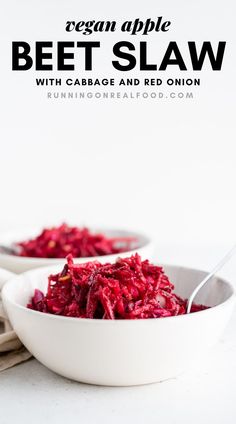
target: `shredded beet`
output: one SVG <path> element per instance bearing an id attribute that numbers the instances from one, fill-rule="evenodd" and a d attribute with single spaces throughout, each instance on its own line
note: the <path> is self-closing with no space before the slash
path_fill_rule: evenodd
<path id="1" fill-rule="evenodd" d="M 102 264 L 96 261 L 83 264 L 74 264 L 72 255 L 68 255 L 67 262 L 61 273 L 49 276 L 48 288 L 46 295 L 37 289 L 27 307 L 38 311 L 71 317 L 106 319 L 133 319 L 166 317 L 186 314 L 186 301 L 173 293 L 174 286 L 169 280 L 161 267 L 152 264 L 147 260 L 142 261 L 139 255 L 135 255 L 124 259 L 119 258 L 114 264 Z M 194 305 L 192 311 L 196 312 L 208 308 L 202 305 Z"/>
<path id="2" fill-rule="evenodd" d="M 75 258 L 101 256 L 125 252 L 132 250 L 132 243 L 136 241 L 136 239 L 131 237 L 117 238 L 108 238 L 102 234 L 93 234 L 86 228 L 71 227 L 64 223 L 58 227 L 55 227 L 43 230 L 36 238 L 18 243 L 17 244 L 20 249 L 19 256 L 45 258 L 65 258 L 68 254 L 72 254 Z"/>

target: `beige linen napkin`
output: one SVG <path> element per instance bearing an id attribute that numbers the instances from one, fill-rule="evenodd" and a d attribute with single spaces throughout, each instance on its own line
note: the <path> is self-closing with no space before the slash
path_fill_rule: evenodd
<path id="1" fill-rule="evenodd" d="M 12 328 L 8 319 L 7 318 L 2 306 L 1 295 L 0 296 L 0 371 L 4 370 L 29 359 L 31 355 L 22 344 L 15 332 Z"/>

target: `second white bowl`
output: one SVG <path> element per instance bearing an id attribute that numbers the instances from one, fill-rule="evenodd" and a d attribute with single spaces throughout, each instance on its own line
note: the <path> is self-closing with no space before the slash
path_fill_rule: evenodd
<path id="1" fill-rule="evenodd" d="M 108 229 L 103 229 L 92 229 L 92 232 L 100 232 L 108 237 L 114 238 L 125 237 L 132 237 L 138 240 L 131 245 L 131 250 L 117 254 L 82 258 L 74 258 L 76 263 L 83 263 L 88 261 L 97 260 L 102 263 L 109 262 L 114 262 L 117 257 L 126 257 L 131 255 L 136 252 L 140 254 L 141 257 L 146 258 L 151 258 L 154 250 L 154 243 L 148 236 L 138 233 L 124 230 Z M 0 252 L 0 267 L 15 273 L 20 273 L 32 269 L 40 267 L 44 267 L 57 264 L 65 264 L 65 259 L 23 257 L 14 255 L 4 254 Z M 18 242 L 23 240 L 27 240 L 39 234 L 41 230 L 36 231 L 34 230 L 28 230 L 16 232 L 9 232 L 0 234 L 0 245 L 11 246 L 12 243 Z"/>

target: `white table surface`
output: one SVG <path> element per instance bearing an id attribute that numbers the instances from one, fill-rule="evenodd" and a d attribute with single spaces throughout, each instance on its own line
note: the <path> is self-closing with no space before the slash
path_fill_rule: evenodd
<path id="1" fill-rule="evenodd" d="M 1 395 L 0 400 L 0 424 L 18 423 L 31 424 L 45 423 L 55 424 L 76 422 L 88 424 L 125 423 L 153 423 L 175 424 L 196 423 L 233 424 L 236 420 L 236 309 L 224 333 L 219 342 L 210 352 L 204 363 L 199 364 L 178 378 L 151 385 L 121 388 L 92 386 L 71 381 L 54 374 L 34 359 L 1 373 L 0 378 Z M 161 246 L 157 253 L 157 257 L 164 262 L 172 262 L 209 269 L 220 257 L 225 251 L 226 246 L 198 248 L 191 248 L 176 246 L 169 247 Z M 234 258 L 221 274 L 236 283 L 236 264 Z"/>

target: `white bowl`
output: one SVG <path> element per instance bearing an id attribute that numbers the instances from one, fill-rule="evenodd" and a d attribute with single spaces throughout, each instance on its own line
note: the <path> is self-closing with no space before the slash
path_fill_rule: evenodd
<path id="1" fill-rule="evenodd" d="M 74 259 L 76 263 L 81 263 L 93 260 L 97 260 L 102 263 L 107 262 L 113 262 L 118 257 L 126 257 L 136 252 L 137 252 L 143 257 L 151 257 L 154 249 L 154 244 L 152 240 L 145 235 L 135 232 L 123 230 L 101 229 L 92 229 L 92 232 L 100 233 L 104 234 L 108 237 L 133 237 L 138 241 L 133 243 L 132 250 L 116 254 L 83 258 L 76 258 Z M 0 267 L 15 273 L 20 273 L 36 268 L 44 266 L 44 267 L 57 264 L 62 264 L 66 261 L 64 259 L 38 258 L 24 257 L 0 253 Z M 41 229 L 35 230 L 27 230 L 19 232 L 9 232 L 0 234 L 0 245 L 8 246 L 10 247 L 12 243 L 27 240 L 38 235 L 41 231 Z"/>
<path id="2" fill-rule="evenodd" d="M 71 379 L 91 384 L 119 386 L 134 385 L 156 382 L 178 376 L 190 365 L 200 361 L 211 346 L 217 342 L 229 318 L 235 303 L 235 292 L 231 284 L 220 278 L 214 278 L 198 295 L 197 301 L 213 307 L 203 311 L 181 316 L 155 319 L 129 320 L 100 320 L 73 318 L 52 315 L 30 310 L 25 307 L 36 288 L 46 291 L 48 274 L 59 270 L 54 268 L 37 269 L 14 277 L 4 286 L 2 294 L 4 305 L 12 325 L 20 339 L 30 352 L 44 365 L 55 372 Z M 187 297 L 196 285 L 206 274 L 206 272 L 173 266 L 164 266 L 166 273 L 174 283 L 176 287 L 176 293 L 183 297 Z"/>

